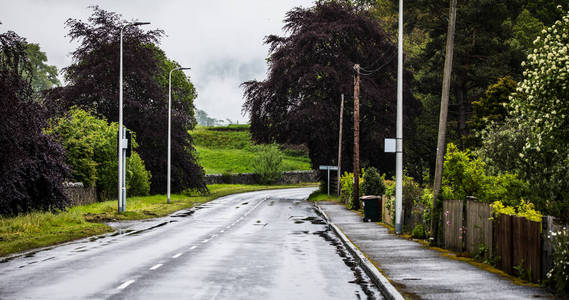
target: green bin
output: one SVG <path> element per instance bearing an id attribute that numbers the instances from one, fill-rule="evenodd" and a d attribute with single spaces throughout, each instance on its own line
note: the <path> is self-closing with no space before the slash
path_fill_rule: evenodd
<path id="1" fill-rule="evenodd" d="M 364 212 L 364 216 L 363 221 L 366 222 L 379 222 L 381 219 L 380 209 L 381 205 L 381 196 L 363 196 L 360 198 L 362 203 Z"/>

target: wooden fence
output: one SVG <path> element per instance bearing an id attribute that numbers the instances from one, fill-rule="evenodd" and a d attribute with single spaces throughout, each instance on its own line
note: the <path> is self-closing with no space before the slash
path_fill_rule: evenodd
<path id="1" fill-rule="evenodd" d="M 463 221 L 463 205 L 464 205 L 462 200 L 444 200 L 443 203 L 443 235 L 444 247 L 451 250 L 461 252 L 463 251 L 464 232 Z"/>
<path id="2" fill-rule="evenodd" d="M 525 275 L 532 281 L 536 282 L 542 280 L 541 255 L 541 222 L 534 222 L 518 216 L 501 215 L 496 225 L 496 254 L 499 258 L 499 268 L 510 274 L 521 275 Z"/>
<path id="3" fill-rule="evenodd" d="M 491 210 L 488 204 L 474 201 L 468 200 L 466 204 L 466 251 L 472 255 L 478 255 L 482 247 L 485 247 L 487 251 L 486 256 L 489 257 L 493 256 L 493 230 L 492 221 L 489 219 L 492 217 Z"/>
<path id="4" fill-rule="evenodd" d="M 542 266 L 542 239 L 541 222 L 533 222 L 521 217 L 506 215 L 501 215 L 495 222 L 491 221 L 491 211 L 488 204 L 468 200 L 464 208 L 465 201 L 445 200 L 443 204 L 443 239 L 445 248 L 459 252 L 466 250 L 472 256 L 478 254 L 483 244 L 488 251 L 487 256 L 494 256 L 497 260 L 497 267 L 507 273 L 525 277 L 534 282 L 540 281 L 544 272 Z M 466 214 L 462 215 L 464 210 Z"/>

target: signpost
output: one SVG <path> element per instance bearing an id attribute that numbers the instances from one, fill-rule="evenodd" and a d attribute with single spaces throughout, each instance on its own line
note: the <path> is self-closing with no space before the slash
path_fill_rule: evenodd
<path id="1" fill-rule="evenodd" d="M 320 165 L 319 168 L 321 170 L 327 170 L 327 191 L 329 197 L 330 195 L 330 171 L 333 170 L 338 170 L 338 167 L 336 166 L 332 166 Z"/>

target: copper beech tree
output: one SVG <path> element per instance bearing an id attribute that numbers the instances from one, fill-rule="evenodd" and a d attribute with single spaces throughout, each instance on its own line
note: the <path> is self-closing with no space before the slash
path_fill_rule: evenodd
<path id="1" fill-rule="evenodd" d="M 284 28 L 288 36 L 270 35 L 264 39 L 270 48 L 267 60 L 269 68 L 267 79 L 263 81 L 247 81 L 242 84 L 246 101 L 242 109 L 250 114 L 252 137 L 259 142 L 273 142 L 303 144 L 308 146 L 313 167 L 336 163 L 337 158 L 340 100 L 343 92 L 346 96 L 343 148 L 347 154 L 342 156 L 342 166 L 352 166 L 353 133 L 351 117 L 353 113 L 353 88 L 354 64 L 361 64 L 361 136 L 360 143 L 362 166 L 373 165 L 386 173 L 394 169 L 394 156 L 383 152 L 384 137 L 395 137 L 396 105 L 397 49 L 376 20 L 364 9 L 342 2 L 317 2 L 313 8 L 295 8 L 287 13 Z M 420 103 L 411 95 L 409 82 L 412 75 L 406 71 L 404 86 L 404 120 L 406 135 L 413 131 L 413 119 L 421 109 Z"/>

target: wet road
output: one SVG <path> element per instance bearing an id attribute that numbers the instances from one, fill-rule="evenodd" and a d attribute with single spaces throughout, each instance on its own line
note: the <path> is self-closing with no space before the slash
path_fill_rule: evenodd
<path id="1" fill-rule="evenodd" d="M 218 199 L 198 207 L 176 213 L 168 217 L 146 221 L 112 223 L 117 232 L 96 238 L 85 239 L 6 260 L 0 263 L 0 299 L 240 299 L 381 299 L 380 294 L 337 239 L 305 199 L 314 188 L 266 191 L 234 195 Z"/>

